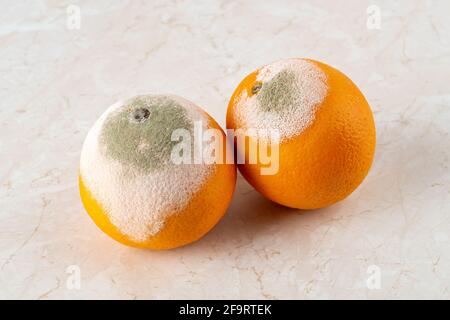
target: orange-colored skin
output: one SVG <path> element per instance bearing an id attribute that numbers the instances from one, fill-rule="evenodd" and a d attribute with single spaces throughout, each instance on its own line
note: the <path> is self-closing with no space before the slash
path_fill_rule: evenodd
<path id="1" fill-rule="evenodd" d="M 186 207 L 180 212 L 175 213 L 166 220 L 162 230 L 155 235 L 150 237 L 144 242 L 137 242 L 132 240 L 127 236 L 121 233 L 116 226 L 112 224 L 107 214 L 97 200 L 93 198 L 91 193 L 86 187 L 80 174 L 79 178 L 79 186 L 81 198 L 85 208 L 97 226 L 104 232 L 114 239 L 123 244 L 139 248 L 144 248 L 158 250 L 180 247 L 193 242 L 201 238 L 216 225 L 225 213 L 231 200 L 234 191 L 236 180 L 236 168 L 234 164 L 217 164 L 215 172 L 192 199 Z M 219 125 L 211 119 L 212 127 L 221 130 L 224 138 L 225 136 Z"/>
<path id="2" fill-rule="evenodd" d="M 282 142 L 279 146 L 279 172 L 274 175 L 260 175 L 261 164 L 239 164 L 238 168 L 242 174 L 253 187 L 269 199 L 283 205 L 294 208 L 307 209 L 322 208 L 333 204 L 345 198 L 355 190 L 367 175 L 373 161 L 376 139 L 375 125 L 372 112 L 364 96 L 352 81 L 341 72 L 325 64 L 312 60 L 308 60 L 316 65 L 327 75 L 328 93 L 322 104 L 318 108 L 313 123 L 299 135 Z M 244 78 L 233 94 L 228 105 L 227 118 L 227 128 L 247 128 L 246 123 L 239 123 L 235 115 L 237 106 L 235 101 L 242 91 L 247 90 L 248 96 L 252 95 L 251 90 L 255 82 L 259 69 Z M 248 160 L 248 147 L 244 152 Z"/>

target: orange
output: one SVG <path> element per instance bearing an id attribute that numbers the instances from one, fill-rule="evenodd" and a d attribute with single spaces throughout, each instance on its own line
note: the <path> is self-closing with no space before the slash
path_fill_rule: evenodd
<path id="1" fill-rule="evenodd" d="M 269 146 L 272 152 L 277 145 L 279 152 L 279 165 L 276 174 L 263 175 L 260 170 L 266 165 L 258 158 L 255 164 L 248 163 L 238 164 L 239 171 L 257 191 L 273 201 L 292 208 L 311 209 L 326 207 L 346 198 L 359 186 L 368 173 L 374 157 L 376 137 L 373 115 L 367 102 L 360 90 L 348 77 L 334 68 L 318 61 L 297 58 L 282 60 L 258 69 L 243 79 L 234 92 L 229 102 L 227 114 L 227 128 L 247 130 L 251 128 L 262 129 L 267 128 L 278 130 L 280 134 L 280 141 Z M 249 148 L 242 145 L 236 145 L 237 153 L 249 158 Z M 250 135 L 247 140 L 253 143 L 262 141 L 260 136 Z"/>
<path id="2" fill-rule="evenodd" d="M 205 112 L 187 100 L 176 96 L 162 96 L 144 95 L 114 104 L 97 121 L 87 135 L 81 154 L 79 182 L 81 198 L 87 212 L 100 229 L 114 239 L 126 245 L 142 248 L 157 249 L 167 249 L 179 247 L 198 240 L 214 227 L 225 213 L 230 202 L 234 190 L 236 178 L 236 169 L 234 164 L 195 162 L 189 153 L 193 144 L 195 126 L 198 124 L 203 130 L 215 129 L 224 140 L 224 133 L 216 122 Z M 188 156 L 174 161 L 174 156 L 185 156 L 185 151 Z M 175 133 L 181 130 L 181 135 L 173 137 Z M 183 141 L 186 148 L 178 148 Z"/>

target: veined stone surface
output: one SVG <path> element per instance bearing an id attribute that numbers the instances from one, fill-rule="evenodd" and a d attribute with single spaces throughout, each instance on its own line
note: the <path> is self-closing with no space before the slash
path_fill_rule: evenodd
<path id="1" fill-rule="evenodd" d="M 79 1 L 80 28 L 76 30 L 76 8 L 57 2 L 25 2 L 9 0 L 0 10 L 0 178 L 0 298 L 54 299 L 58 298 L 173 299 L 351 298 L 450 298 L 450 38 L 449 1 L 323 1 L 204 1 L 200 3 L 165 1 Z M 157 252 L 132 249 L 115 242 L 98 230 L 84 210 L 79 197 L 77 177 L 81 147 L 88 130 L 111 103 L 140 94 L 177 94 L 201 106 L 223 126 L 228 99 L 243 77 L 260 66 L 288 57 L 308 57 L 334 66 L 349 76 L 362 90 L 374 112 L 377 131 L 376 157 L 370 175 L 349 198 L 329 208 L 308 212 L 287 209 L 265 200 L 240 177 L 228 215 L 205 238 L 191 245 L 173 251 Z M 380 30 L 370 20 L 374 13 L 373 3 L 381 11 Z M 379 271 L 380 289 L 374 289 L 370 280 Z"/>

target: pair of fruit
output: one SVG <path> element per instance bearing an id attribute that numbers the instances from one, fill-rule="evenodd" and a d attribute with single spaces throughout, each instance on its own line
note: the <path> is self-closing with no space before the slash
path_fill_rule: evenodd
<path id="1" fill-rule="evenodd" d="M 173 133 L 180 128 L 195 137 L 196 124 L 201 123 L 202 129 L 217 129 L 224 141 L 225 133 L 208 114 L 192 103 L 176 96 L 148 96 L 136 97 L 113 105 L 101 116 L 87 135 L 81 155 L 79 181 L 81 197 L 85 208 L 99 228 L 117 241 L 131 246 L 155 249 L 167 249 L 182 246 L 197 240 L 207 233 L 223 216 L 231 200 L 236 181 L 236 167 L 234 163 L 191 163 L 175 164 L 171 156 L 178 141 L 173 141 Z M 256 163 L 238 163 L 239 171 L 255 189 L 274 202 L 293 208 L 310 209 L 325 207 L 345 198 L 359 185 L 367 174 L 373 159 L 375 144 L 375 129 L 373 116 L 367 101 L 350 79 L 336 69 L 316 61 L 305 59 L 286 59 L 263 67 L 248 75 L 239 85 L 230 99 L 227 115 L 227 129 L 278 129 L 279 139 L 276 145 L 279 155 L 275 174 L 260 174 L 264 165 L 258 157 Z M 237 144 L 236 152 L 246 159 L 253 156 L 250 148 Z M 247 143 L 258 142 L 261 137 L 249 135 Z"/>

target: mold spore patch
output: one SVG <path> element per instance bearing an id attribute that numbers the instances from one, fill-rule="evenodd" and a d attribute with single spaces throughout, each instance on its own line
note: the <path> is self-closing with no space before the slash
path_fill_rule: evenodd
<path id="1" fill-rule="evenodd" d="M 107 156 L 122 163 L 147 172 L 170 165 L 171 161 L 170 156 L 172 150 L 177 141 L 171 141 L 172 132 L 177 129 L 185 129 L 193 132 L 193 123 L 186 110 L 179 102 L 172 98 L 164 96 L 139 96 L 128 101 L 120 108 L 106 119 L 100 138 L 100 144 L 105 146 L 104 151 Z"/>
<path id="2" fill-rule="evenodd" d="M 257 98 L 259 105 L 259 109 L 265 112 L 282 113 L 286 108 L 288 106 L 294 105 L 298 96 L 296 82 L 297 81 L 295 72 L 287 69 L 285 69 L 276 74 L 273 78 L 262 85 Z"/>
<path id="3" fill-rule="evenodd" d="M 160 231 L 169 217 L 183 210 L 205 183 L 215 172 L 214 166 L 205 164 L 189 164 L 175 165 L 170 162 L 170 146 L 170 134 L 167 143 L 163 142 L 172 128 L 191 128 L 192 123 L 200 120 L 206 129 L 210 126 L 209 120 L 204 112 L 189 101 L 176 96 L 140 96 L 123 102 L 119 102 L 110 107 L 97 121 L 88 133 L 82 149 L 80 165 L 80 174 L 85 185 L 119 231 L 134 241 L 143 242 Z M 148 114 L 140 109 L 149 110 Z M 134 119 L 136 114 L 138 119 Z"/>
<path id="4" fill-rule="evenodd" d="M 327 95 L 328 90 L 326 74 L 319 67 L 304 59 L 288 59 L 279 61 L 261 68 L 256 78 L 257 89 L 250 97 L 244 89 L 237 102 L 237 120 L 242 128 L 269 129 L 279 129 L 281 141 L 301 134 L 314 120 L 316 111 Z"/>

